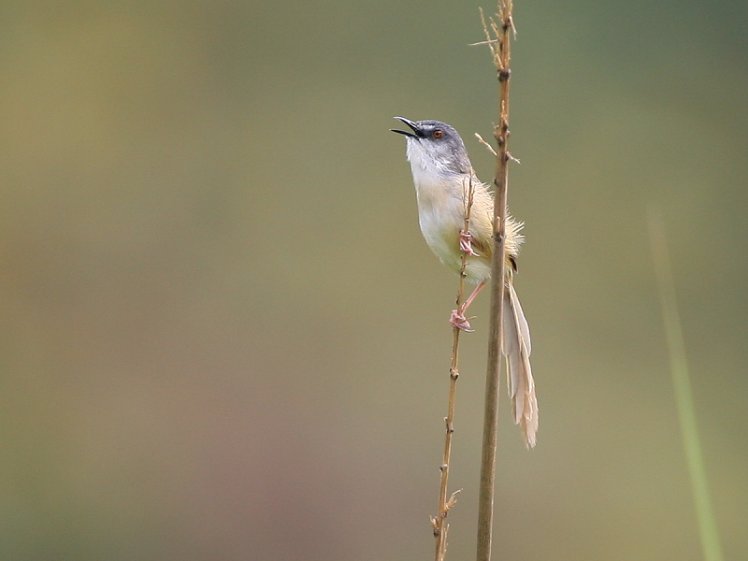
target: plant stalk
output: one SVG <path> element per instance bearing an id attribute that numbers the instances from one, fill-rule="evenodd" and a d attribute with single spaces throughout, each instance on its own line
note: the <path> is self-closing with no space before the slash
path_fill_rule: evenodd
<path id="1" fill-rule="evenodd" d="M 446 520 L 449 510 L 455 504 L 457 491 L 448 497 L 448 484 L 451 456 L 452 441 L 454 430 L 454 418 L 456 399 L 456 388 L 459 375 L 458 365 L 459 357 L 459 345 L 461 328 L 454 327 L 449 373 L 450 377 L 447 415 L 444 419 L 445 423 L 445 439 L 442 460 L 437 515 L 431 518 L 435 539 L 435 561 L 445 561 L 447 546 L 447 534 L 449 526 Z M 465 216 L 463 228 L 463 232 L 469 232 L 470 216 L 473 203 L 474 188 L 471 179 L 465 187 L 464 197 L 465 205 Z M 468 253 L 462 252 L 461 263 L 456 303 L 457 309 L 462 304 L 464 295 L 465 275 Z"/>
<path id="2" fill-rule="evenodd" d="M 512 18 L 512 0 L 499 0 L 496 18 L 489 18 L 488 25 L 481 10 L 481 18 L 485 35 L 497 73 L 498 85 L 498 105 L 499 121 L 495 124 L 493 132 L 497 145 L 496 166 L 494 180 L 495 193 L 493 222 L 494 242 L 492 261 L 492 275 L 490 287 L 490 315 L 481 466 L 476 561 L 490 561 L 491 555 L 496 464 L 497 437 L 501 359 L 502 323 L 505 282 L 505 249 L 508 179 L 508 164 L 511 157 L 508 150 L 509 126 L 510 45 L 510 31 L 514 30 Z"/>

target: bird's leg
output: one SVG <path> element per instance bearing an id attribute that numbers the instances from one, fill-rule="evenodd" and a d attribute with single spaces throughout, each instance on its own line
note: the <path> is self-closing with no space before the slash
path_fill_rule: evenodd
<path id="1" fill-rule="evenodd" d="M 452 310 L 449 322 L 454 327 L 463 331 L 469 332 L 473 331 L 469 322 L 465 315 L 465 313 L 474 300 L 485 286 L 486 281 L 484 280 L 480 281 L 468 298 L 457 309 Z"/>
<path id="2" fill-rule="evenodd" d="M 467 298 L 462 307 L 465 312 L 467 309 L 472 303 L 486 284 L 486 280 L 481 280 L 478 284 L 468 298 Z"/>

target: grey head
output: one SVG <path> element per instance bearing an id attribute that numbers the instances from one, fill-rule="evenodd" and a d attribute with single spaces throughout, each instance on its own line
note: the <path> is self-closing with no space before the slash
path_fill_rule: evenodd
<path id="1" fill-rule="evenodd" d="M 407 139 L 407 152 L 408 158 L 414 168 L 419 167 L 424 171 L 440 175 L 471 174 L 472 167 L 463 142 L 457 131 L 450 125 L 441 121 L 431 120 L 414 121 L 398 116 L 394 118 L 408 126 L 410 130 L 389 129 L 393 132 L 405 135 Z"/>

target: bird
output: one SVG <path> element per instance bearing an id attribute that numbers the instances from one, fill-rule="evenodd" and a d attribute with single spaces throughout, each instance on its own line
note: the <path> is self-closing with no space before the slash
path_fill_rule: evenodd
<path id="1" fill-rule="evenodd" d="M 471 332 L 471 325 L 464 314 L 491 277 L 491 264 L 493 249 L 493 215 L 494 197 L 488 186 L 480 181 L 474 171 L 462 138 L 453 126 L 437 120 L 411 120 L 401 116 L 394 117 L 407 126 L 409 130 L 389 129 L 406 137 L 406 155 L 409 162 L 416 193 L 420 229 L 427 245 L 444 265 L 459 273 L 462 268 L 462 256 L 466 255 L 464 275 L 476 287 L 458 308 L 452 311 L 449 321 L 454 328 Z M 503 329 L 502 348 L 507 364 L 508 391 L 513 403 L 513 421 L 521 427 L 528 448 L 535 447 L 538 424 L 538 405 L 530 362 L 531 344 L 528 323 L 513 284 L 519 250 L 524 238 L 521 232 L 524 224 L 507 215 L 505 226 L 505 283 L 502 324 Z M 467 188 L 474 189 L 468 231 L 464 232 Z"/>

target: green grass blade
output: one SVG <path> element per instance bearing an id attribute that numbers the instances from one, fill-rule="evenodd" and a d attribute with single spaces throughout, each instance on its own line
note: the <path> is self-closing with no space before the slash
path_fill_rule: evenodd
<path id="1" fill-rule="evenodd" d="M 672 379 L 681 433 L 694 500 L 703 554 L 705 561 L 723 561 L 723 555 L 717 526 L 710 499 L 701 446 L 698 433 L 684 341 L 678 309 L 665 232 L 661 216 L 657 210 L 650 207 L 648 217 L 650 239 L 669 355 Z"/>

